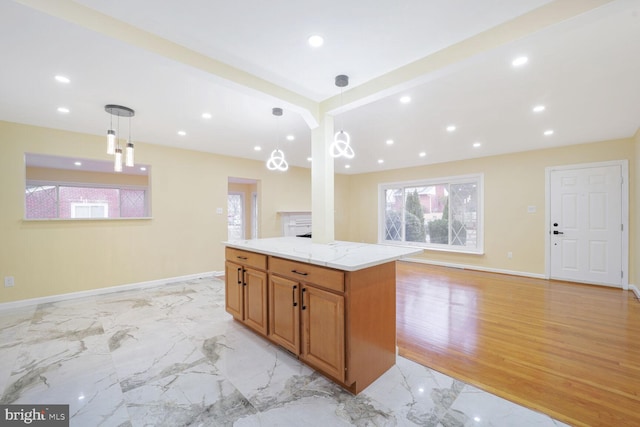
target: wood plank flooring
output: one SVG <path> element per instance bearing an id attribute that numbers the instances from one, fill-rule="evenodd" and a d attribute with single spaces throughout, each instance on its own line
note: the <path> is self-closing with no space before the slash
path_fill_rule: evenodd
<path id="1" fill-rule="evenodd" d="M 640 302 L 629 292 L 611 288 L 409 263 L 397 262 L 397 337 L 400 355 L 514 402 L 549 415 L 568 424 L 578 426 L 640 426 Z"/>

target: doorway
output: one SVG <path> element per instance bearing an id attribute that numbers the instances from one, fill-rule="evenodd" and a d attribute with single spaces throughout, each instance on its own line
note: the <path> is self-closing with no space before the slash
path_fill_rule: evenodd
<path id="1" fill-rule="evenodd" d="M 258 237 L 259 233 L 259 180 L 244 178 L 228 177 L 228 206 L 227 210 L 228 224 L 228 240 L 234 240 L 245 239 L 249 238 L 254 239 Z"/>
<path id="2" fill-rule="evenodd" d="M 615 161 L 547 168 L 547 230 L 546 259 L 547 277 L 554 279 L 618 287 L 628 289 L 628 161 Z"/>

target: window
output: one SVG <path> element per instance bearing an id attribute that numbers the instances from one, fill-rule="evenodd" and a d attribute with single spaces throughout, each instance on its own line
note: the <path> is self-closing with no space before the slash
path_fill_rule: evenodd
<path id="1" fill-rule="evenodd" d="M 472 175 L 411 182 L 383 184 L 380 188 L 379 242 L 408 244 L 433 249 L 461 252 L 483 253 L 482 213 L 483 175 Z"/>
<path id="2" fill-rule="evenodd" d="M 25 219 L 117 219 L 150 218 L 150 165 L 138 165 L 117 173 L 113 171 L 113 161 L 63 157 L 32 153 L 25 153 Z"/>
<path id="3" fill-rule="evenodd" d="M 27 181 L 25 195 L 25 215 L 27 219 L 53 219 L 57 218 L 70 219 L 107 218 L 139 218 L 148 217 L 147 190 L 142 188 L 117 188 L 98 186 L 97 184 L 77 185 L 49 183 L 44 184 L 36 181 Z"/>
<path id="4" fill-rule="evenodd" d="M 105 203 L 71 203 L 71 218 L 107 218 L 108 209 L 108 205 Z"/>
<path id="5" fill-rule="evenodd" d="M 244 193 L 236 193 L 228 192 L 228 240 L 237 240 L 244 239 L 245 234 L 244 217 Z"/>

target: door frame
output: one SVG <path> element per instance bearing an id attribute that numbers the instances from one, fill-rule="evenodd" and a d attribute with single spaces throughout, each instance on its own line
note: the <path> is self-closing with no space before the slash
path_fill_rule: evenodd
<path id="1" fill-rule="evenodd" d="M 620 160 L 578 164 L 545 167 L 545 278 L 550 279 L 551 259 L 551 227 L 550 223 L 551 213 L 551 182 L 550 177 L 552 172 L 599 167 L 617 166 L 621 167 L 622 180 L 621 189 L 621 218 L 623 229 L 621 244 L 622 269 L 623 275 L 621 283 L 623 290 L 629 290 L 629 182 L 628 159 Z M 610 285 L 605 285 L 607 286 L 618 287 Z"/>

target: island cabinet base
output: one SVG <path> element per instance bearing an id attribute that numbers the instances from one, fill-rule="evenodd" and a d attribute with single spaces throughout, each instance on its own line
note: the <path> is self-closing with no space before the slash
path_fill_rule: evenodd
<path id="1" fill-rule="evenodd" d="M 267 256 L 266 317 L 266 330 L 253 327 L 249 322 L 245 324 L 295 355 L 304 362 L 354 394 L 358 394 L 396 363 L 396 317 L 395 260 L 355 271 L 344 271 L 273 256 Z M 243 254 L 236 249 L 227 253 L 228 261 L 236 261 L 238 257 L 255 258 L 255 254 L 248 252 Z M 228 290 L 233 290 L 237 285 L 238 278 L 229 271 L 226 278 Z M 233 314 L 233 307 L 227 307 L 227 311 Z"/>

